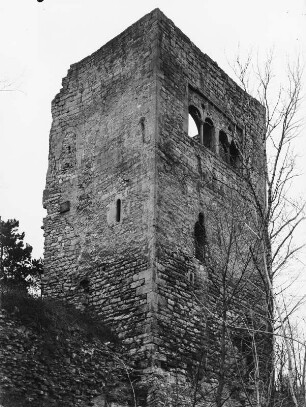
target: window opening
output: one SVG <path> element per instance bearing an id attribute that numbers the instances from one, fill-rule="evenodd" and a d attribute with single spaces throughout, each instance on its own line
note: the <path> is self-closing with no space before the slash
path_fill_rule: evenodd
<path id="1" fill-rule="evenodd" d="M 204 123 L 203 126 L 203 142 L 204 146 L 212 150 L 213 146 L 213 135 L 214 129 L 213 122 L 208 118 L 207 118 Z"/>
<path id="2" fill-rule="evenodd" d="M 86 278 L 82 280 L 81 281 L 79 284 L 79 286 L 83 289 L 84 293 L 88 294 L 89 292 L 89 280 Z"/>
<path id="3" fill-rule="evenodd" d="M 221 131 L 219 133 L 219 152 L 221 159 L 227 163 L 229 163 L 229 145 L 227 136 L 225 132 Z"/>
<path id="4" fill-rule="evenodd" d="M 117 199 L 116 206 L 116 221 L 119 222 L 120 222 L 121 218 L 121 199 Z"/>
<path id="5" fill-rule="evenodd" d="M 206 244 L 206 231 L 204 221 L 204 216 L 203 212 L 199 212 L 198 220 L 195 224 L 194 229 L 195 250 L 195 257 L 199 260 L 203 262 L 205 260 Z"/>
<path id="6" fill-rule="evenodd" d="M 254 360 L 253 347 L 252 338 L 245 336 L 241 337 L 239 337 L 233 338 L 233 343 L 237 348 L 240 353 L 240 357 L 244 360 L 244 373 L 246 377 L 249 377 L 252 372 L 254 368 Z"/>
<path id="7" fill-rule="evenodd" d="M 195 283 L 195 274 L 193 270 L 188 270 L 187 278 L 190 283 L 193 284 Z"/>
<path id="8" fill-rule="evenodd" d="M 238 150 L 234 141 L 232 141 L 230 147 L 229 151 L 230 153 L 230 164 L 233 166 L 231 167 L 238 168 L 239 166 L 239 150 Z"/>
<path id="9" fill-rule="evenodd" d="M 79 298 L 81 305 L 81 309 L 86 309 L 89 304 L 90 298 L 90 282 L 88 278 L 86 277 L 80 281 L 79 285 L 80 293 L 79 291 L 80 298 Z"/>
<path id="10" fill-rule="evenodd" d="M 199 137 L 200 131 L 200 114 L 197 108 L 193 106 L 189 106 L 188 125 L 188 136 L 192 138 L 197 137 Z"/>
<path id="11" fill-rule="evenodd" d="M 145 117 L 141 117 L 140 121 L 139 121 L 141 129 L 142 141 L 145 142 Z"/>

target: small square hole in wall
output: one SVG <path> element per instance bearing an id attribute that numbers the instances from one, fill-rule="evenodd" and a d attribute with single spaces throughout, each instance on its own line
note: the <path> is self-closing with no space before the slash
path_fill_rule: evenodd
<path id="1" fill-rule="evenodd" d="M 106 270 L 106 265 L 102 263 L 103 264 L 98 265 L 98 271 L 101 272 L 105 272 Z"/>
<path id="2" fill-rule="evenodd" d="M 64 201 L 66 202 L 62 202 L 60 205 L 60 208 L 59 209 L 60 213 L 64 213 L 69 211 L 70 209 L 70 201 Z"/>
<path id="3" fill-rule="evenodd" d="M 89 293 L 89 287 L 90 283 L 88 278 L 84 278 L 84 279 L 80 281 L 79 286 L 79 287 L 83 289 L 84 293 Z"/>

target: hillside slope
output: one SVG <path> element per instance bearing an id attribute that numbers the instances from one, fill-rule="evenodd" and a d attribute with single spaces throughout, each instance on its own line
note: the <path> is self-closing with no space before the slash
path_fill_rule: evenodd
<path id="1" fill-rule="evenodd" d="M 3 407 L 65 407 L 84 407 L 91 406 L 102 407 L 112 402 L 116 405 L 126 404 L 133 400 L 133 389 L 130 382 L 132 369 L 127 367 L 128 363 L 124 350 L 108 328 L 96 319 L 69 306 L 59 302 L 37 299 L 22 295 L 16 292 L 6 292 L 1 294 L 0 332 L 0 402 Z"/>

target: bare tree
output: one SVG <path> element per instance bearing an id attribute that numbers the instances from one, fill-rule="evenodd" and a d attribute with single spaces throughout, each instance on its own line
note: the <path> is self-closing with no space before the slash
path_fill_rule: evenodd
<path id="1" fill-rule="evenodd" d="M 291 309 L 280 307 L 281 296 L 274 292 L 273 284 L 283 270 L 287 269 L 302 247 L 295 244 L 295 234 L 304 217 L 305 203 L 293 199 L 290 195 L 290 187 L 297 174 L 293 144 L 303 125 L 299 117 L 302 86 L 302 72 L 299 62 L 293 67 L 288 67 L 287 83 L 276 86 L 273 71 L 273 54 L 269 53 L 263 68 L 256 64 L 253 74 L 257 83 L 254 87 L 257 91 L 256 96 L 265 108 L 266 121 L 261 140 L 250 148 L 240 145 L 240 175 L 244 187 L 239 190 L 227 185 L 233 192 L 222 217 L 220 207 L 213 217 L 210 207 L 210 216 L 214 220 L 206 229 L 216 229 L 208 232 L 208 247 L 205 260 L 199 259 L 209 271 L 209 280 L 215 303 L 209 307 L 203 301 L 201 292 L 196 293 L 197 301 L 207 315 L 207 325 L 212 320 L 218 345 L 213 357 L 215 361 L 215 371 L 211 373 L 207 367 L 202 385 L 200 376 L 195 374 L 193 406 L 202 401 L 222 407 L 239 388 L 250 406 L 277 405 L 277 398 L 274 392 L 275 378 L 273 368 L 277 368 L 276 379 L 284 378 L 294 406 L 298 406 L 300 401 L 305 395 L 305 363 L 299 356 L 305 345 L 291 330 L 290 316 L 302 301 L 297 302 Z M 245 61 L 237 58 L 233 68 L 243 88 L 247 92 L 251 83 L 253 64 L 250 54 Z M 268 370 L 263 361 L 263 348 L 269 342 L 275 344 L 274 355 L 270 347 L 271 358 Z M 266 146 L 266 160 L 259 161 L 257 150 L 259 144 Z M 207 379 L 216 384 L 209 386 L 203 382 Z M 250 386 L 254 389 L 255 397 L 250 395 Z M 248 104 L 250 99 L 246 96 L 242 103 Z M 250 286 L 254 291 L 250 297 Z M 262 185 L 257 183 L 262 178 Z"/>
<path id="2" fill-rule="evenodd" d="M 242 161 L 245 168 L 245 177 L 253 196 L 260 219 L 260 228 L 254 233 L 262 243 L 263 264 L 256 264 L 259 272 L 266 275 L 267 289 L 270 305 L 271 318 L 273 322 L 274 334 L 278 335 L 281 330 L 286 352 L 287 361 L 286 365 L 288 382 L 293 402 L 296 407 L 298 403 L 295 393 L 294 358 L 292 351 L 292 331 L 288 336 L 289 318 L 289 313 L 282 314 L 280 306 L 273 289 L 272 283 L 281 271 L 289 267 L 290 263 L 302 247 L 295 244 L 294 239 L 296 230 L 305 218 L 304 213 L 305 203 L 294 200 L 290 195 L 290 190 L 293 180 L 297 175 L 293 141 L 300 133 L 302 126 L 299 110 L 301 101 L 302 83 L 302 71 L 299 61 L 293 66 L 287 66 L 287 83 L 275 84 L 276 78 L 273 72 L 273 53 L 271 52 L 261 68 L 257 62 L 255 70 L 250 54 L 244 62 L 238 56 L 233 66 L 235 73 L 245 91 L 249 91 L 251 71 L 255 72 L 255 78 L 257 93 L 256 95 L 265 108 L 266 114 L 266 124 L 265 139 L 267 155 L 267 163 L 263 169 L 266 191 L 266 202 L 260 202 L 251 174 L 251 170 L 244 156 Z M 280 350 L 284 356 L 284 345 Z M 283 372 L 283 360 L 281 363 Z"/>

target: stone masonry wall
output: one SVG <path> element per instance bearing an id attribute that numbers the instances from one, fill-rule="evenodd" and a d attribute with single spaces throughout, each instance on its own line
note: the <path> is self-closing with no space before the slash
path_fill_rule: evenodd
<path id="1" fill-rule="evenodd" d="M 0 403 L 3 407 L 102 407 L 108 406 L 117 407 L 128 404 L 133 398 L 133 392 L 127 376 L 127 368 L 129 361 L 123 348 L 108 330 L 100 324 L 92 328 L 89 323 L 84 325 L 85 316 L 70 307 L 66 309 L 62 304 L 48 302 L 44 303 L 37 299 L 22 300 L 13 292 L 13 312 L 8 312 L 3 306 L 3 292 L 0 296 Z M 128 366 L 129 372 L 133 370 Z"/>
<path id="2" fill-rule="evenodd" d="M 43 202 L 48 212 L 44 222 L 45 240 L 45 264 L 44 295 L 66 298 L 81 307 L 94 307 L 126 342 L 131 344 L 131 351 L 148 364 L 150 358 L 140 356 L 148 347 L 151 320 L 150 311 L 152 284 L 151 274 L 153 234 L 154 156 L 155 114 L 156 104 L 155 63 L 157 22 L 150 14 L 90 56 L 72 66 L 63 82 L 63 87 L 52 103 L 53 120 L 50 137 L 49 165 Z"/>
<path id="3" fill-rule="evenodd" d="M 204 54 L 170 21 L 161 13 L 160 20 L 159 40 L 160 56 L 158 94 L 159 101 L 157 147 L 157 228 L 156 233 L 157 253 L 156 257 L 158 301 L 157 321 L 159 341 L 156 354 L 161 366 L 173 369 L 178 366 L 193 375 L 202 358 L 205 380 L 219 386 L 222 327 L 220 322 L 226 317 L 238 327 L 265 326 L 267 311 L 263 289 L 264 283 L 255 268 L 250 257 L 250 246 L 261 256 L 254 234 L 250 233 L 251 228 L 258 229 L 258 220 L 254 201 L 244 177 L 247 168 L 251 172 L 260 202 L 264 204 L 264 190 L 263 173 L 265 160 L 264 131 L 265 113 L 263 107 L 235 84 L 208 56 Z M 188 109 L 191 105 L 196 107 L 202 123 L 208 118 L 214 124 L 214 139 L 210 149 L 199 143 L 199 137 L 188 137 Z M 200 212 L 204 214 L 207 239 L 206 259 L 199 261 L 195 256 L 195 243 L 194 228 Z M 241 163 L 234 168 L 231 161 L 225 162 L 221 156 L 220 131 L 224 131 L 231 140 L 238 146 Z M 227 358 L 233 360 L 225 364 L 229 377 L 237 375 L 237 368 L 232 371 L 235 358 L 241 362 L 241 337 L 246 333 L 238 329 L 239 340 L 227 342 Z M 271 340 L 265 335 L 258 340 L 257 347 L 262 361 L 268 362 Z M 231 297 L 231 293 L 235 293 L 226 311 L 226 315 L 222 315 L 222 299 Z M 264 363 L 263 371 L 269 375 L 269 364 Z M 244 321 L 253 309 L 256 316 Z M 235 235 L 235 244 L 229 242 Z M 227 276 L 221 281 L 227 268 Z"/>

